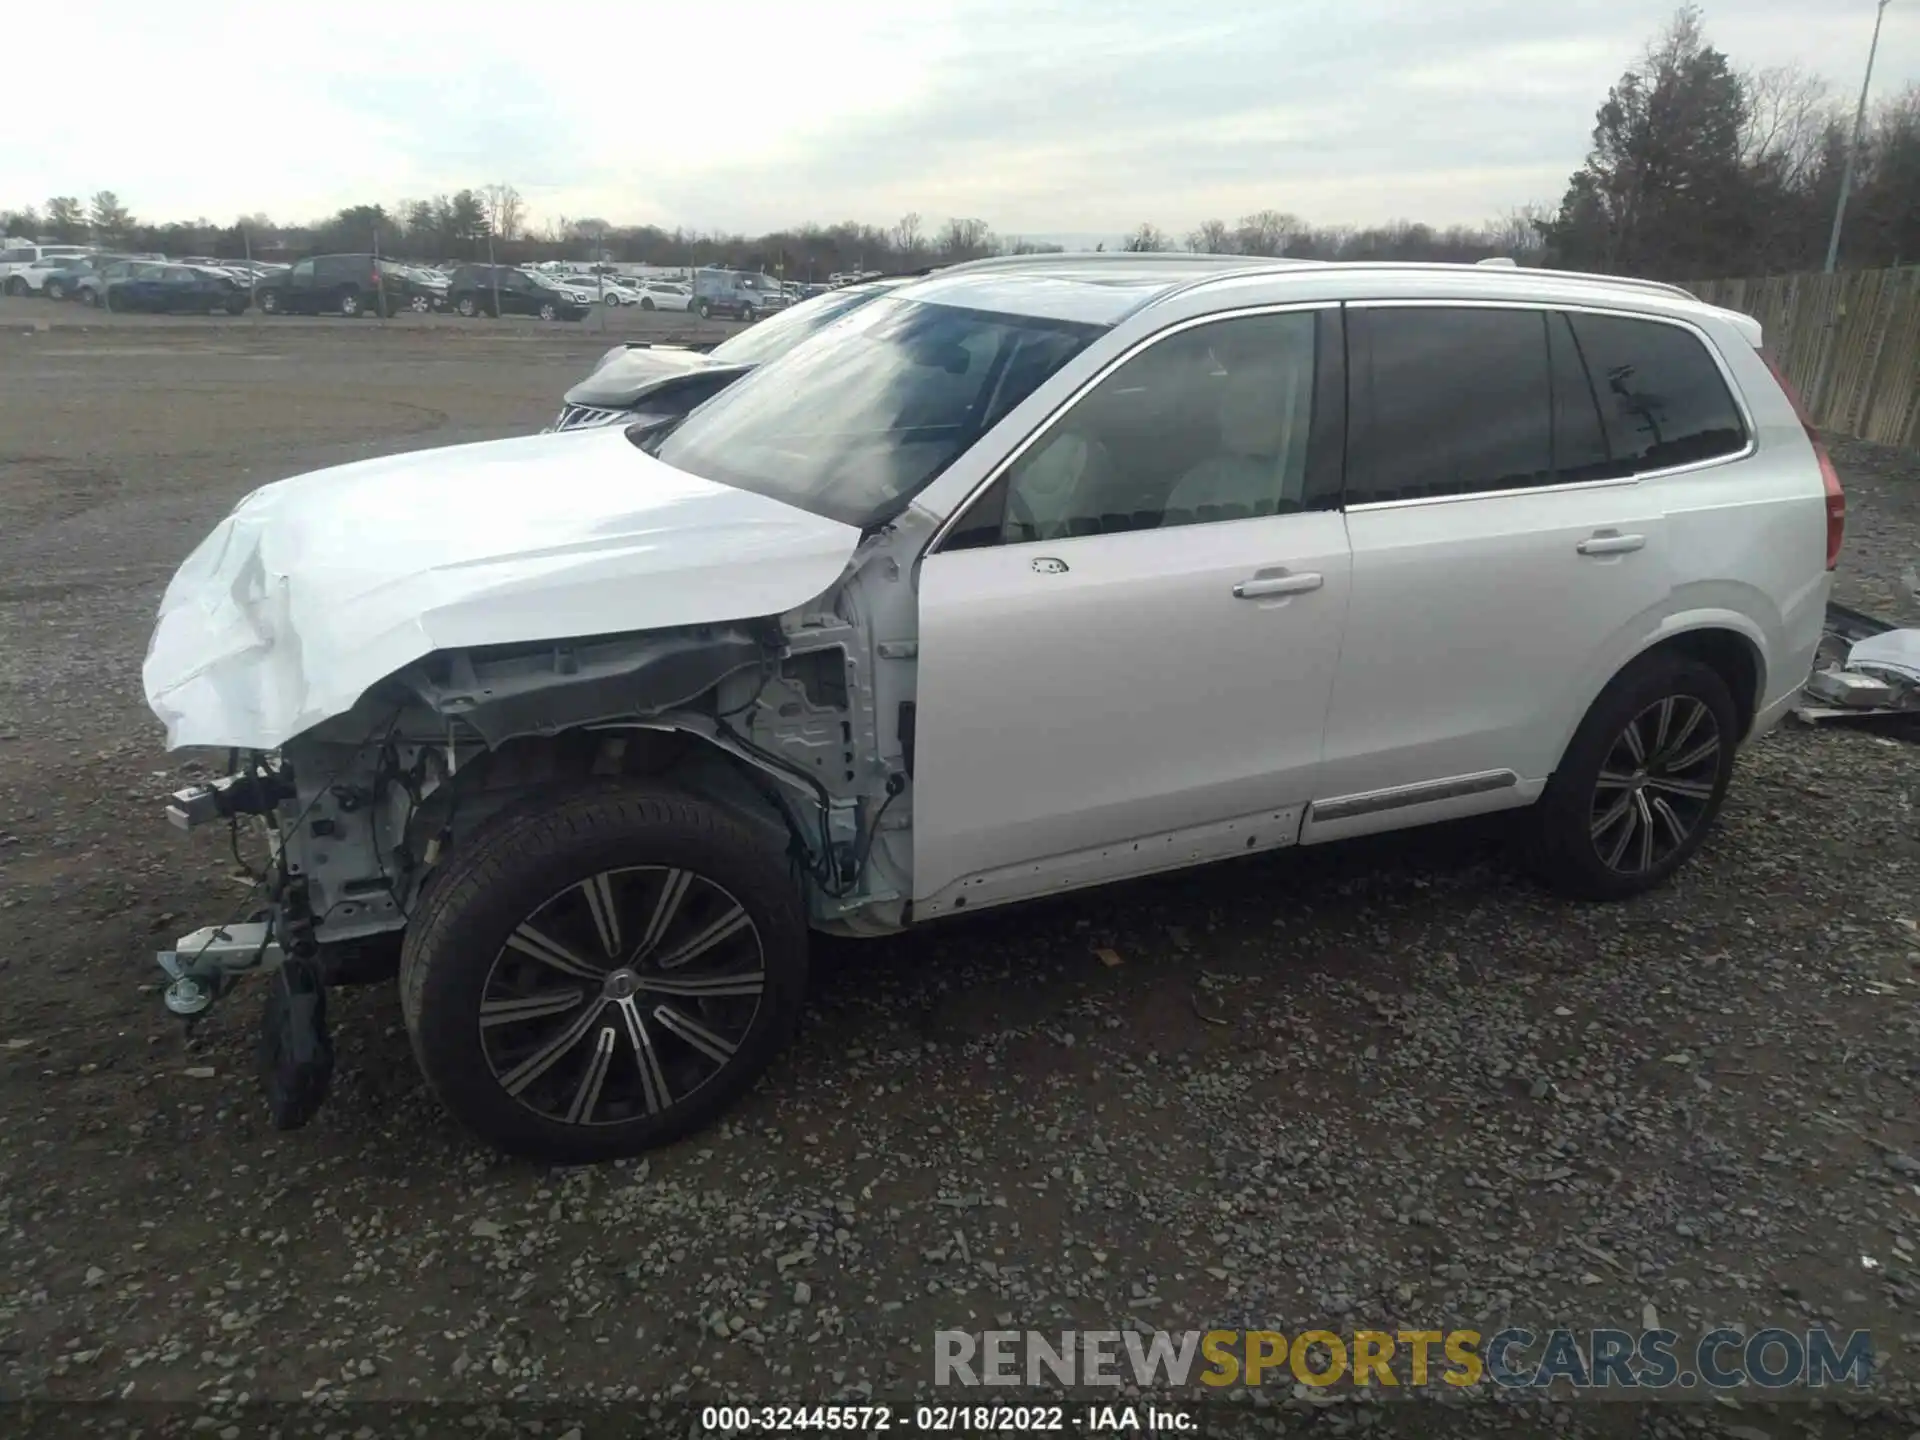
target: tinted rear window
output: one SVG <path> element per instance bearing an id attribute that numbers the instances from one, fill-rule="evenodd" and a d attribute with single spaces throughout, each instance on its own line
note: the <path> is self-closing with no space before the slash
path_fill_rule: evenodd
<path id="1" fill-rule="evenodd" d="M 1553 469 L 1553 411 L 1546 318 L 1541 311 L 1484 308 L 1388 307 L 1350 311 L 1349 324 L 1361 336 L 1350 381 L 1354 424 L 1348 483 L 1350 504 L 1516 489 L 1549 483 Z"/>
<path id="2" fill-rule="evenodd" d="M 1697 335 L 1676 325 L 1625 317 L 1573 312 L 1569 319 L 1593 383 L 1614 461 L 1641 472 L 1716 458 L 1741 451 L 1747 440 L 1742 419 L 1718 367 Z"/>

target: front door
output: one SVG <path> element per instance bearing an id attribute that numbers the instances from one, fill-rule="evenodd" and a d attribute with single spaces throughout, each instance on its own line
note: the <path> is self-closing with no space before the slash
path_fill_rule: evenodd
<path id="1" fill-rule="evenodd" d="M 915 914 L 929 916 L 1292 842 L 1314 785 L 1348 589 L 1349 554 L 1338 498 L 1342 397 L 1338 309 L 1297 309 L 1232 316 L 1180 329 L 1137 351 L 1053 419 L 935 545 L 919 570 L 920 651 L 913 806 Z"/>

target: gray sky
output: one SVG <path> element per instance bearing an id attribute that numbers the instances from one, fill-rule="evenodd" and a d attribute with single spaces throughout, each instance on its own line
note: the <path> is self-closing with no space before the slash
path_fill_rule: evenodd
<path id="1" fill-rule="evenodd" d="M 184 11 L 125 0 L 74 0 L 60 10 L 62 33 L 87 36 L 85 66 L 15 64 L 6 87 L 21 139 L 0 165 L 0 206 L 113 188 L 140 218 L 230 218 L 245 210 L 305 221 L 357 201 L 387 203 L 502 180 L 523 192 L 536 222 L 558 215 L 755 232 L 809 220 L 981 217 L 1003 234 L 1120 232 L 1148 219 L 1179 235 L 1202 219 L 1277 207 L 1318 223 L 1475 222 L 1527 201 L 1555 202 L 1582 156 L 1604 91 L 1673 12 L 1671 0 L 1050 0 L 948 0 L 908 4 L 600 3 L 484 8 L 485 24 L 378 0 L 341 0 L 284 10 L 207 0 Z M 1874 0 L 1716 0 L 1704 8 L 1708 35 L 1740 67 L 1799 63 L 1826 76 L 1850 109 L 1865 60 Z M 1892 0 L 1883 32 L 1874 95 L 1920 80 L 1920 0 Z"/>

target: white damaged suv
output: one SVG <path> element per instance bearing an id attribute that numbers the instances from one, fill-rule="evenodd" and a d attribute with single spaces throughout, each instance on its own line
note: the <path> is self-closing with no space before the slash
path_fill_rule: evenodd
<path id="1" fill-rule="evenodd" d="M 1738 745 L 1784 714 L 1815 654 L 1844 512 L 1836 475 L 1761 351 L 1758 323 L 1658 284 L 1526 269 L 1119 255 L 1027 257 L 956 266 L 863 305 L 668 426 L 588 429 L 376 459 L 270 484 L 247 497 L 182 566 L 165 595 L 143 678 L 170 745 L 235 749 L 234 774 L 172 797 L 177 825 L 262 816 L 273 840 L 267 903 L 248 923 L 205 927 L 160 955 L 174 1012 L 198 1014 L 245 971 L 272 971 L 264 1045 L 276 1123 L 301 1124 L 327 1089 L 326 984 L 396 948 L 403 1011 L 421 1067 L 448 1109 L 498 1147 L 572 1161 L 625 1154 L 687 1134 L 739 1096 L 797 1025 L 811 930 L 863 935 L 1159 870 L 1492 811 L 1522 809 L 1541 874 L 1572 894 L 1621 898 L 1663 881 L 1696 849 L 1722 802 Z"/>

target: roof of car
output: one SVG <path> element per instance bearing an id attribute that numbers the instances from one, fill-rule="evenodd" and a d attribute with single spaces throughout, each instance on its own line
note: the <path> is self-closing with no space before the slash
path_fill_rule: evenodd
<path id="1" fill-rule="evenodd" d="M 1598 302 L 1668 314 L 1711 315 L 1731 319 L 1743 329 L 1758 329 L 1750 318 L 1710 306 L 1679 286 L 1631 277 L 1581 273 L 1495 263 L 1337 262 L 1287 258 L 1159 253 L 1102 253 L 996 257 L 938 269 L 902 293 L 904 298 L 1055 319 L 1110 325 L 1175 293 L 1202 287 L 1231 291 L 1282 274 L 1298 280 L 1302 299 L 1341 298 L 1347 294 L 1433 298 L 1520 298 L 1567 303 Z"/>

